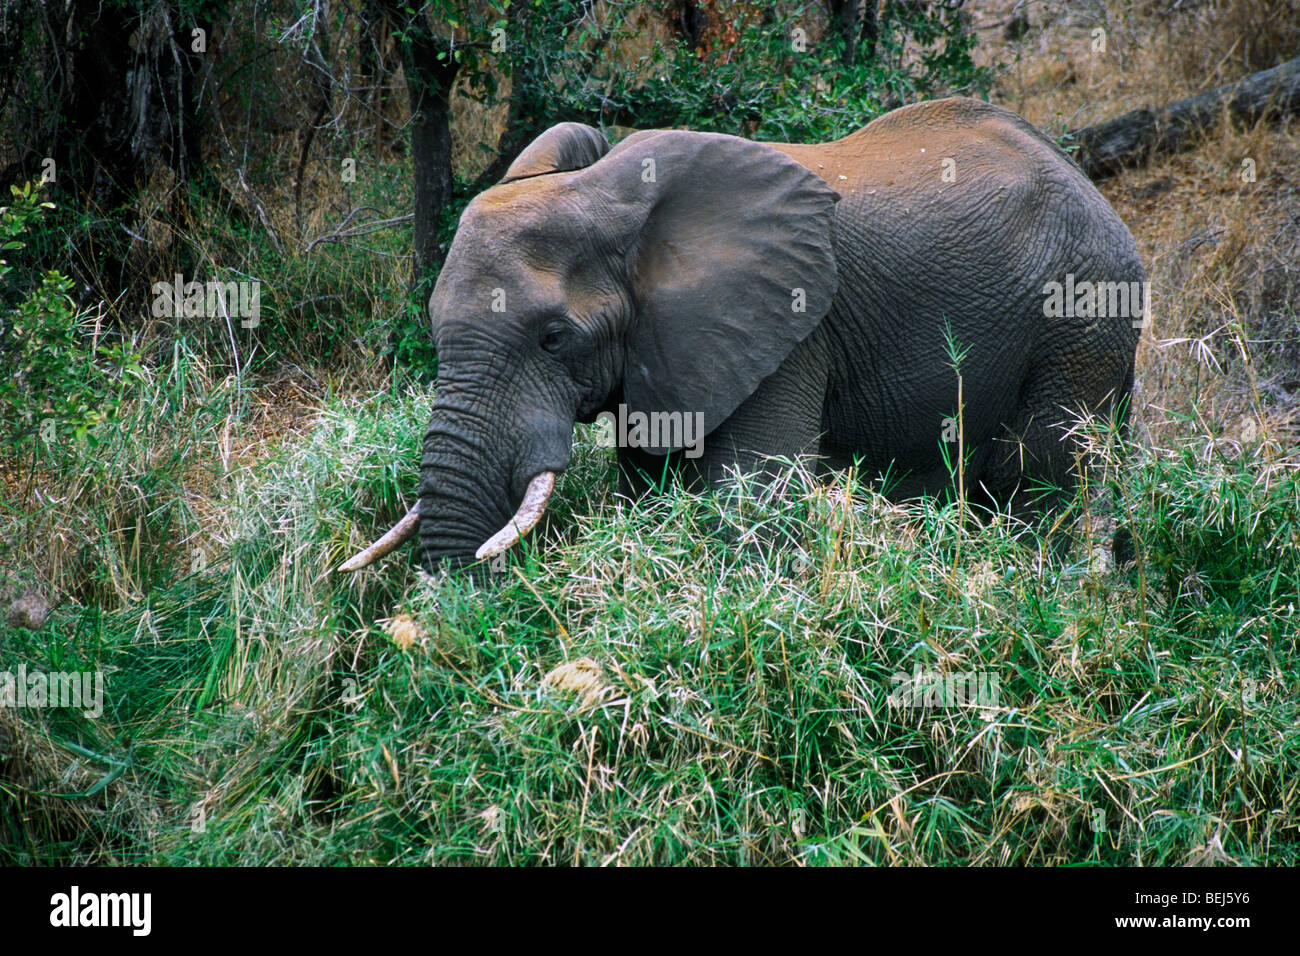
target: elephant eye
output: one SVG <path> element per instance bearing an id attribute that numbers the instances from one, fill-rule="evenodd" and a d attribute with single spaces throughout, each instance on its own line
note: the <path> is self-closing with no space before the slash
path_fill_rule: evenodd
<path id="1" fill-rule="evenodd" d="M 559 322 L 552 322 L 544 326 L 541 333 L 540 342 L 542 348 L 546 351 L 553 354 L 560 352 L 568 341 L 570 331 L 567 324 Z"/>

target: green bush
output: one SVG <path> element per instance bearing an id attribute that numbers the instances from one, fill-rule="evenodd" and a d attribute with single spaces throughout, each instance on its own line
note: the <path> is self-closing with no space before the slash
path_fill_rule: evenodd
<path id="1" fill-rule="evenodd" d="M 84 440 L 95 424 L 112 419 L 121 399 L 119 385 L 122 375 L 140 375 L 139 357 L 130 346 L 120 341 L 103 342 L 85 329 L 91 316 L 78 312 L 70 296 L 73 280 L 51 269 L 13 304 L 7 303 L 0 325 L 0 350 L 5 353 L 10 372 L 0 379 L 0 435 L 7 450 L 18 455 L 40 443 L 48 447 L 48 453 L 60 458 L 69 454 L 74 442 Z M 42 209 L 52 209 L 54 204 L 38 202 L 38 188 L 30 185 L 11 187 L 12 204 L 0 210 L 0 250 L 17 250 L 25 247 L 21 238 Z M 6 261 L 0 259 L 0 279 L 4 279 L 14 270 Z"/>
<path id="2" fill-rule="evenodd" d="M 638 31 L 627 10 L 613 9 L 604 23 L 581 15 L 582 3 L 567 0 L 524 8 L 517 14 L 524 37 L 513 48 L 511 67 L 519 114 L 533 120 L 533 133 L 562 118 L 646 128 L 679 127 L 796 142 L 825 141 L 845 136 L 891 108 L 929 97 L 957 93 L 980 96 L 990 88 L 994 72 L 976 65 L 971 55 L 977 41 L 957 10 L 942 4 L 887 7 L 874 46 L 858 39 L 852 63 L 845 55 L 845 38 L 832 31 L 820 38 L 813 34 L 822 12 L 820 3 L 794 3 L 757 16 L 739 7 L 729 11 L 736 37 L 724 50 L 705 55 L 681 42 L 655 45 L 653 52 L 628 70 L 616 64 L 607 53 Z"/>

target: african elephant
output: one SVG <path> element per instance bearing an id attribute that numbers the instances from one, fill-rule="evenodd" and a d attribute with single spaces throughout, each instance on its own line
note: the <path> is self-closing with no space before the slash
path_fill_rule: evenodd
<path id="1" fill-rule="evenodd" d="M 943 491 L 953 483 L 941 445 L 954 440 L 959 388 L 952 345 L 966 352 L 960 363 L 967 488 L 1020 513 L 1053 505 L 1040 488 L 1073 489 L 1077 445 L 1067 431 L 1079 412 L 1125 415 L 1141 323 L 1144 274 L 1134 241 L 1106 200 L 1049 137 L 1012 112 L 972 99 L 952 98 L 901 107 L 839 141 L 815 146 L 756 142 L 725 135 L 672 130 L 636 132 L 612 148 L 595 128 L 567 122 L 544 132 L 519 156 L 501 181 L 467 206 L 429 303 L 439 362 L 437 394 L 424 440 L 419 503 L 387 535 L 343 566 L 348 571 L 369 563 L 418 531 L 422 564 L 486 557 L 514 544 L 541 517 L 557 474 L 569 464 L 573 425 L 612 411 L 629 420 L 698 423 L 703 444 L 664 426 L 632 437 L 618 451 L 622 489 L 635 495 L 670 471 L 691 482 L 715 482 L 730 466 L 761 467 L 767 456 L 817 455 L 828 469 L 859 462 L 861 474 L 890 476 L 886 492 L 896 498 Z"/>

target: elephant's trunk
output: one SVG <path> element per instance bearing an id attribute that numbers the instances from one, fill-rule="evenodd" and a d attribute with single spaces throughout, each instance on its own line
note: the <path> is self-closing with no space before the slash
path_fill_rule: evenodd
<path id="1" fill-rule="evenodd" d="M 567 467 L 572 435 L 572 416 L 569 408 L 556 408 L 557 402 L 541 382 L 531 382 L 525 373 L 512 373 L 510 390 L 495 380 L 485 384 L 442 369 L 438 395 L 426 434 L 422 464 L 419 538 L 421 563 L 429 568 L 444 561 L 456 565 L 493 556 L 511 547 L 538 524 L 544 513 L 558 473 Z"/>
<path id="2" fill-rule="evenodd" d="M 542 385 L 523 393 L 505 394 L 495 380 L 485 386 L 448 365 L 440 370 L 439 390 L 425 435 L 418 504 L 384 536 L 339 568 L 351 572 L 380 559 L 419 532 L 419 562 L 428 569 L 442 562 L 455 566 L 495 556 L 515 545 L 542 520 L 558 474 L 568 465 L 573 421 L 571 411 Z"/>
<path id="3" fill-rule="evenodd" d="M 515 515 L 506 525 L 477 549 L 475 558 L 482 560 L 507 551 L 532 530 L 543 516 L 556 482 L 556 472 L 544 471 L 533 478 Z M 385 534 L 339 567 L 340 573 L 359 570 L 379 560 L 412 538 L 418 530 L 420 511 L 418 503 Z"/>
<path id="4" fill-rule="evenodd" d="M 477 549 L 475 557 L 480 560 L 500 554 L 512 547 L 539 522 L 545 511 L 557 477 L 553 471 L 542 471 L 531 480 L 520 505 L 511 521 Z"/>

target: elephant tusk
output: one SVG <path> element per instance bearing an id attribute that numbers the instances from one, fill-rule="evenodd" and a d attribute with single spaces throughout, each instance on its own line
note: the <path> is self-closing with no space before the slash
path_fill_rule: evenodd
<path id="1" fill-rule="evenodd" d="M 478 548 L 475 557 L 480 560 L 494 556 L 511 548 L 539 522 L 545 510 L 556 481 L 556 473 L 544 471 L 535 476 L 530 482 L 516 514 L 504 527 Z"/>
<path id="2" fill-rule="evenodd" d="M 391 552 L 414 535 L 419 525 L 419 506 L 417 502 L 387 533 L 339 567 L 338 572 L 356 571 L 373 563 Z"/>

